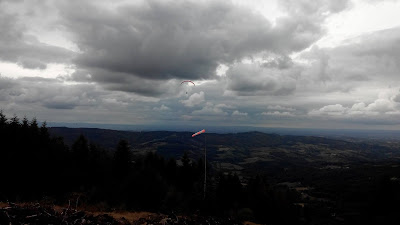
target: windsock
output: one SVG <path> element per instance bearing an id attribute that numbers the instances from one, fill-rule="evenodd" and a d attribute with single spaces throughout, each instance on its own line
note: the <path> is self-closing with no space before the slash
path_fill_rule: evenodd
<path id="1" fill-rule="evenodd" d="M 202 133 L 205 133 L 205 129 L 202 130 L 193 134 L 192 137 L 196 136 Z"/>

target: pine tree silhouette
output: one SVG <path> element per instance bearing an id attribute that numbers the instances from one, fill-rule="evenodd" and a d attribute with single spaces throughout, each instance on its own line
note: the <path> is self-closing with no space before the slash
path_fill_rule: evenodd
<path id="1" fill-rule="evenodd" d="M 132 163 L 132 156 L 130 151 L 130 147 L 127 141 L 125 140 L 120 140 L 117 146 L 116 150 L 114 154 L 113 165 L 113 174 L 119 178 L 126 176 L 130 171 Z"/>

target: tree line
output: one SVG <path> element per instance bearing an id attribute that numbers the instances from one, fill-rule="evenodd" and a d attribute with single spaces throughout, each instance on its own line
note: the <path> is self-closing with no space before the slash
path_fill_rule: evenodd
<path id="1" fill-rule="evenodd" d="M 0 138 L 1 142 L 0 159 L 2 170 L 0 189 L 0 201 L 33 201 L 45 198 L 51 197 L 56 204 L 63 204 L 71 193 L 78 193 L 81 197 L 81 203 L 100 206 L 105 210 L 117 209 L 154 211 L 163 212 L 199 213 L 217 216 L 226 216 L 263 222 L 293 223 L 299 220 L 299 210 L 292 204 L 299 198 L 295 192 L 285 188 L 277 188 L 269 183 L 265 177 L 255 176 L 245 182 L 240 180 L 236 174 L 224 174 L 214 170 L 208 164 L 207 179 L 207 193 L 204 199 L 203 194 L 204 164 L 203 159 L 193 160 L 185 153 L 179 160 L 172 158 L 166 159 L 156 153 L 134 154 L 128 142 L 122 139 L 116 144 L 115 151 L 108 151 L 91 142 L 81 134 L 70 147 L 66 145 L 61 137 L 51 137 L 45 122 L 40 126 L 35 118 L 30 121 L 26 118 L 20 119 L 16 116 L 8 118 L 0 111 Z"/>

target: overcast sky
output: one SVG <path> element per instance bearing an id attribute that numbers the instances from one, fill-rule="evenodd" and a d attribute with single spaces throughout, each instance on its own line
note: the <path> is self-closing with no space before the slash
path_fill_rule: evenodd
<path id="1" fill-rule="evenodd" d="M 0 107 L 6 115 L 33 118 L 53 122 L 122 124 L 197 125 L 317 128 L 400 129 L 400 0 L 251 0 L 213 1 L 199 0 L 189 1 L 173 0 L 169 1 L 153 0 L 134 1 L 74 0 L 0 0 Z M 192 80 L 197 86 L 179 84 L 184 80 Z"/>

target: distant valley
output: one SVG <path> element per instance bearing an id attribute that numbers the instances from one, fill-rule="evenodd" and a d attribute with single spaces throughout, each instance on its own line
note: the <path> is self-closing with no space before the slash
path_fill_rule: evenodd
<path id="1" fill-rule="evenodd" d="M 54 135 L 63 137 L 66 143 L 70 145 L 81 134 L 88 138 L 90 142 L 95 143 L 110 151 L 115 150 L 115 144 L 121 139 L 128 140 L 134 152 L 139 153 L 153 151 L 167 158 L 173 157 L 179 159 L 186 151 L 192 159 L 197 159 L 203 156 L 204 146 L 206 141 L 208 162 L 216 169 L 244 174 L 256 171 L 264 171 L 269 168 L 274 170 L 278 168 L 307 167 L 332 169 L 337 168 L 346 168 L 351 164 L 370 163 L 384 161 L 400 161 L 400 142 L 383 140 L 381 141 L 364 139 L 360 140 L 352 138 L 346 139 L 332 139 L 321 137 L 268 134 L 260 132 L 252 132 L 225 134 L 208 133 L 192 138 L 190 132 L 176 132 L 162 131 L 140 132 L 121 131 L 91 128 L 50 128 L 50 132 Z"/>

